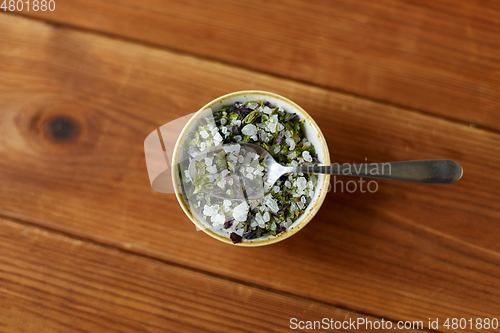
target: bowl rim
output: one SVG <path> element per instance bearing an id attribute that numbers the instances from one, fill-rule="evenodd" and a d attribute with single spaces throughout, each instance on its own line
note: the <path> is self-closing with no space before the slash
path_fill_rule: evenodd
<path id="1" fill-rule="evenodd" d="M 197 230 L 202 230 L 211 237 L 228 244 L 246 247 L 252 247 L 272 244 L 281 241 L 294 235 L 310 222 L 319 210 L 325 200 L 328 190 L 330 179 L 330 175 L 322 175 L 323 179 L 317 199 L 310 208 L 311 209 L 298 218 L 302 221 L 290 229 L 273 237 L 265 239 L 247 240 L 234 244 L 229 238 L 218 234 L 208 228 L 195 218 L 181 195 L 178 187 L 179 181 L 177 174 L 176 162 L 179 148 L 187 131 L 202 112 L 220 102 L 224 100 L 243 95 L 266 95 L 283 101 L 285 105 L 289 104 L 299 111 L 306 120 L 313 128 L 321 144 L 324 157 L 324 165 L 330 165 L 330 156 L 327 143 L 320 128 L 311 116 L 300 106 L 287 98 L 272 92 L 257 90 L 245 90 L 229 93 L 219 97 L 211 101 L 198 110 L 189 120 L 184 126 L 175 144 L 172 156 L 172 181 L 174 188 L 176 197 L 182 209 L 186 215 L 191 221 L 196 226 Z"/>

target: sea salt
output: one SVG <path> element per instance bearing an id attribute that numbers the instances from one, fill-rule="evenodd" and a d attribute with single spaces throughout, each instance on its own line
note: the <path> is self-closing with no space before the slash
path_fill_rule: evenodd
<path id="1" fill-rule="evenodd" d="M 216 146 L 220 145 L 223 140 L 222 136 L 217 132 L 214 136 L 214 145 Z"/>
<path id="2" fill-rule="evenodd" d="M 234 144 L 235 145 L 230 145 L 224 146 L 224 151 L 227 153 L 239 153 L 241 146 L 240 145 Z"/>
<path id="3" fill-rule="evenodd" d="M 305 190 L 306 186 L 307 186 L 307 182 L 305 178 L 303 177 L 299 177 L 296 182 L 297 189 L 298 191 L 302 191 Z"/>
<path id="4" fill-rule="evenodd" d="M 224 189 L 226 184 L 226 180 L 222 179 L 218 181 L 217 184 L 220 188 Z"/>
<path id="5" fill-rule="evenodd" d="M 194 194 L 199 207 L 209 224 L 234 238 L 234 233 L 245 239 L 247 233 L 260 228 L 257 235 L 271 231 L 278 233 L 292 226 L 298 212 L 299 217 L 314 195 L 314 190 L 318 177 L 293 173 L 276 182 L 267 195 L 261 198 L 244 202 L 230 199 L 202 199 L 202 194 L 198 192 Z M 280 106 L 281 114 L 273 114 L 274 108 L 268 103 L 262 107 L 262 103 L 251 103 L 250 108 L 254 108 L 262 113 L 256 122 L 246 124 L 240 119 L 235 119 L 233 111 L 221 111 L 222 117 L 218 121 L 218 127 L 212 119 L 204 125 L 198 125 L 198 139 L 195 145 L 190 147 L 185 155 L 193 157 L 205 149 L 223 144 L 228 141 L 239 143 L 244 140 L 253 143 L 266 143 L 269 151 L 285 165 L 299 166 L 301 162 L 313 163 L 313 156 L 308 150 L 312 145 L 304 138 L 302 133 L 296 133 L 288 128 L 294 128 L 299 119 L 295 118 L 286 123 L 280 123 L 279 118 L 290 114 L 290 109 L 286 114 Z M 233 185 L 252 186 L 256 180 L 247 180 L 257 177 L 262 177 L 267 170 L 259 164 L 260 156 L 252 151 L 244 151 L 239 144 L 223 146 L 226 153 L 224 167 L 218 167 L 221 161 L 219 156 L 204 157 L 205 166 L 197 172 L 204 172 L 209 182 L 206 187 L 206 195 L 210 196 L 210 191 L 222 192 L 229 196 L 238 197 L 243 188 L 237 188 Z M 229 110 L 243 107 L 244 103 L 235 103 Z M 279 135 L 279 148 L 271 146 Z M 298 146 L 294 140 L 300 139 L 300 154 L 295 150 Z M 230 227 L 225 223 L 230 218 L 234 219 Z M 190 183 L 188 169 L 183 174 Z M 188 188 L 193 193 L 194 187 Z"/>
<path id="6" fill-rule="evenodd" d="M 219 208 L 219 205 L 210 206 L 206 205 L 205 204 L 203 214 L 206 216 L 210 216 L 210 217 L 217 213 Z"/>
<path id="7" fill-rule="evenodd" d="M 242 203 L 235 207 L 235 208 L 233 212 L 233 218 L 237 221 L 246 221 L 249 208 L 248 204 L 246 202 L 242 202 Z"/>
<path id="8" fill-rule="evenodd" d="M 241 133 L 248 136 L 252 136 L 256 134 L 257 134 L 257 129 L 255 125 L 251 124 L 247 124 L 246 126 L 242 128 Z"/>
<path id="9" fill-rule="evenodd" d="M 303 209 L 304 205 L 304 202 L 303 204 L 300 200 L 298 203 L 297 201 L 297 205 L 299 209 Z"/>
<path id="10" fill-rule="evenodd" d="M 308 162 L 312 162 L 312 158 L 309 152 L 310 151 L 304 151 L 302 154 L 302 156 L 304 160 L 304 161 Z"/>
<path id="11" fill-rule="evenodd" d="M 268 130 L 272 133 L 275 133 L 276 131 L 277 124 L 273 122 L 269 122 L 267 125 Z"/>
<path id="12" fill-rule="evenodd" d="M 204 130 L 200 131 L 200 134 L 203 139 L 207 139 L 209 136 L 208 132 Z"/>
<path id="13" fill-rule="evenodd" d="M 268 222 L 270 221 L 270 217 L 269 212 L 266 211 L 263 215 L 263 217 L 262 217 L 264 222 Z"/>
<path id="14" fill-rule="evenodd" d="M 276 200 L 274 199 L 270 196 L 268 196 L 265 202 L 265 204 L 273 213 L 277 213 L 279 209 L 279 205 L 278 207 Z"/>
<path id="15" fill-rule="evenodd" d="M 223 224 L 225 222 L 225 218 L 224 215 L 218 214 L 217 214 L 213 216 L 212 217 L 211 219 L 212 223 L 217 224 Z"/>
<path id="16" fill-rule="evenodd" d="M 210 166 L 207 166 L 206 169 L 208 172 L 213 174 L 217 172 L 217 167 L 214 165 Z"/>
<path id="17" fill-rule="evenodd" d="M 259 227 L 263 228 L 265 227 L 265 223 L 263 219 L 262 215 L 259 211 L 255 216 L 256 222 L 258 223 Z"/>

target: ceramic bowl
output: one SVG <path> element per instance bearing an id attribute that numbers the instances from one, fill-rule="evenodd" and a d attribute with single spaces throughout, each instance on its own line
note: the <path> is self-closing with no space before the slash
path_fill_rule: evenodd
<path id="1" fill-rule="evenodd" d="M 218 240 L 232 245 L 233 243 L 225 231 L 211 229 L 209 224 L 206 223 L 201 215 L 195 210 L 191 211 L 188 204 L 183 198 L 181 185 L 178 173 L 177 165 L 182 157 L 183 153 L 181 150 L 182 144 L 189 133 L 195 130 L 199 124 L 198 119 L 207 115 L 207 108 L 216 111 L 224 105 L 230 105 L 237 101 L 242 102 L 261 100 L 268 101 L 274 105 L 283 107 L 286 111 L 296 113 L 305 121 L 303 128 L 308 141 L 314 145 L 321 164 L 330 165 L 330 156 L 326 141 L 319 127 L 310 115 L 298 105 L 292 101 L 282 96 L 271 92 L 250 90 L 235 92 L 219 97 L 208 103 L 195 113 L 182 130 L 180 134 L 174 149 L 172 163 L 172 174 L 174 187 L 177 198 L 183 210 L 187 216 L 197 227 L 210 236 Z M 268 236 L 250 240 L 245 240 L 234 245 L 249 247 L 267 245 L 281 241 L 293 235 L 303 228 L 306 224 L 310 222 L 319 210 L 327 194 L 329 185 L 330 175 L 318 175 L 318 181 L 313 198 L 305 211 L 286 231 L 274 236 Z"/>

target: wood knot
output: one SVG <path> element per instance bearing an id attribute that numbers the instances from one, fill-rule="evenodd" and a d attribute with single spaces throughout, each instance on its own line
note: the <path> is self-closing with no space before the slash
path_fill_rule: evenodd
<path id="1" fill-rule="evenodd" d="M 52 115 L 42 120 L 40 127 L 45 138 L 50 141 L 54 143 L 61 143 L 59 144 L 70 143 L 76 141 L 81 134 L 81 125 L 78 120 L 70 116 L 66 115 Z"/>
<path id="2" fill-rule="evenodd" d="M 35 150 L 41 154 L 49 156 L 56 156 L 60 158 L 65 155 L 70 157 L 76 154 L 80 156 L 85 154 L 89 154 L 101 145 L 104 136 L 107 128 L 108 120 L 95 110 L 84 105 L 79 105 L 78 101 L 55 100 L 52 99 L 48 100 L 40 100 L 39 103 L 30 103 L 23 108 L 19 110 L 17 114 L 12 117 L 16 128 L 30 149 Z"/>

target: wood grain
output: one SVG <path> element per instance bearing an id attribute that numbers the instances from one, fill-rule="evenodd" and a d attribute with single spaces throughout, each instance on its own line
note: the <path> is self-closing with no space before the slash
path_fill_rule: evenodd
<path id="1" fill-rule="evenodd" d="M 424 320 L 431 318 L 491 317 L 499 315 L 500 259 L 499 230 L 500 136 L 484 130 L 274 77 L 199 59 L 1 14 L 0 29 L 0 69 L 4 76 L 0 88 L 0 129 L 2 133 L 0 145 L 0 213 L 107 244 L 203 270 L 394 320 Z M 377 193 L 330 193 L 318 215 L 303 231 L 286 241 L 264 248 L 242 249 L 222 244 L 195 230 L 171 195 L 155 193 L 149 186 L 143 152 L 143 140 L 156 127 L 198 109 L 209 100 L 228 92 L 254 88 L 274 91 L 290 98 L 306 109 L 320 125 L 328 141 L 333 162 L 373 162 L 433 158 L 452 158 L 463 165 L 465 172 L 461 182 L 448 186 L 431 186 L 381 182 Z M 65 135 L 50 129 L 50 125 L 63 117 L 71 130 Z"/>
<path id="2" fill-rule="evenodd" d="M 500 130 L 498 114 L 500 106 L 500 3 L 496 1 L 466 0 L 458 3 L 448 0 L 402 1 L 391 0 L 369 1 L 309 1 L 305 0 L 255 1 L 239 1 L 223 0 L 208 2 L 199 0 L 181 1 L 96 1 L 69 0 L 57 2 L 57 10 L 53 12 L 24 12 L 22 14 L 41 18 L 55 22 L 125 37 L 282 76 L 377 99 Z"/>
<path id="3" fill-rule="evenodd" d="M 0 237 L 2 254 L 0 258 L 0 319 L 2 323 L 0 332 L 211 332 L 289 332 L 292 318 L 304 321 L 321 321 L 325 319 L 342 322 L 349 318 L 355 322 L 359 319 L 374 322 L 382 319 L 361 315 L 315 301 L 253 287 L 139 256 L 41 230 L 35 227 L 16 223 L 0 218 Z M 374 328 L 367 332 L 377 332 Z M 342 328 L 342 332 L 351 331 Z"/>

